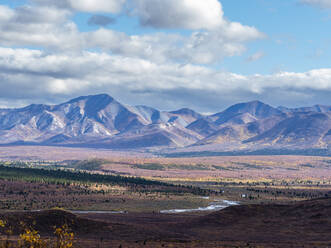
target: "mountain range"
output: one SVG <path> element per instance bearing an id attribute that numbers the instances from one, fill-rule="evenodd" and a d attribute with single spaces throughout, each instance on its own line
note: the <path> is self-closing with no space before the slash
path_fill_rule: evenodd
<path id="1" fill-rule="evenodd" d="M 200 114 L 193 110 L 186 108 L 168 112 L 145 106 L 130 106 L 123 104 L 106 94 L 83 96 L 58 105 L 33 104 L 23 108 L 9 109 L 0 109 L 0 144 L 7 145 L 23 144 L 34 145 L 53 145 L 95 147 L 117 149 L 166 148 L 190 148 L 217 149 L 226 151 L 240 149 L 286 148 L 291 149 L 329 149 L 331 145 L 331 106 L 316 105 L 312 107 L 294 108 L 278 107 L 276 108 L 259 101 L 236 104 L 221 112 L 211 115 Z"/>

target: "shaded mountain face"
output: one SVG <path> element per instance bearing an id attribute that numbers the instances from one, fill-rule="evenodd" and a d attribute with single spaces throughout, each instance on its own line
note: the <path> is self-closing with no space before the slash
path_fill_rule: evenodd
<path id="1" fill-rule="evenodd" d="M 128 149 L 152 147 L 178 147 L 214 145 L 219 145 L 221 149 L 231 144 L 234 150 L 243 146 L 249 149 L 253 149 L 258 146 L 276 146 L 283 147 L 289 146 L 297 148 L 328 148 L 331 143 L 331 107 L 319 105 L 305 108 L 291 109 L 283 107 L 275 108 L 258 101 L 236 104 L 221 112 L 208 116 L 200 114 L 191 109 L 185 108 L 170 112 L 162 111 L 146 106 L 128 106 L 123 104 L 106 94 L 79 97 L 58 105 L 33 104 L 23 108 L 15 109 L 0 109 L 0 144 L 32 144 L 86 146 L 120 149 Z"/>
<path id="2" fill-rule="evenodd" d="M 257 143 L 261 143 L 265 144 L 267 143 L 285 145 L 298 145 L 309 148 L 312 147 L 327 147 L 328 143 L 327 139 L 330 131 L 331 123 L 331 113 L 309 112 L 308 113 L 302 112 L 297 112 L 282 121 L 278 123 L 272 128 L 263 133 L 252 138 L 245 142 Z"/>
<path id="3" fill-rule="evenodd" d="M 237 116 L 242 116 L 245 114 L 250 118 L 262 119 L 274 116 L 283 114 L 281 111 L 259 101 L 254 101 L 252 102 L 244 103 L 240 103 L 232 106 L 220 113 L 218 113 L 212 116 L 215 120 L 217 124 L 221 124 Z"/>
<path id="4" fill-rule="evenodd" d="M 178 118 L 183 119 L 186 123 L 188 125 L 199 119 L 200 119 L 204 116 L 196 112 L 195 111 L 188 108 L 183 108 L 178 110 L 170 112 L 170 113 L 173 117 L 174 118 Z"/>
<path id="5" fill-rule="evenodd" d="M 216 144 L 239 143 L 263 133 L 264 129 L 269 129 L 279 121 L 286 117 L 286 114 L 268 105 L 258 101 L 254 101 L 252 102 L 235 104 L 222 112 L 198 120 L 187 127 L 188 128 L 206 137 L 196 144 L 202 145 L 211 144 Z"/>

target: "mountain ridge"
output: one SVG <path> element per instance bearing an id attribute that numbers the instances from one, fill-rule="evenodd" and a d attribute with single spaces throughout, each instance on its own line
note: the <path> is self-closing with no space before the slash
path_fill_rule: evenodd
<path id="1" fill-rule="evenodd" d="M 331 145 L 331 106 L 319 105 L 300 108 L 273 107 L 260 101 L 254 101 L 235 104 L 220 112 L 210 115 L 204 115 L 188 108 L 184 108 L 172 111 L 161 111 L 155 108 L 141 105 L 135 106 L 129 106 L 119 102 L 108 94 L 99 94 L 78 97 L 57 105 L 32 104 L 22 108 L 0 109 L 0 144 L 27 144 L 81 146 L 87 146 L 117 149 L 152 148 L 173 148 L 216 146 L 219 150 L 254 149 L 270 147 L 281 148 L 305 149 L 316 148 L 329 149 Z"/>

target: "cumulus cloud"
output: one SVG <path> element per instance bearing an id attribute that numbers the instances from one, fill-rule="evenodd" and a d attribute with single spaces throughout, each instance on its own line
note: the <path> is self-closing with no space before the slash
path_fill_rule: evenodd
<path id="1" fill-rule="evenodd" d="M 208 33 L 213 33 L 213 35 L 229 40 L 237 40 L 244 41 L 262 38 L 265 36 L 255 28 L 243 25 L 237 22 L 231 22 L 225 19 L 221 3 L 217 0 L 197 0 L 193 1 L 189 0 L 184 0 L 180 1 L 174 0 L 134 0 L 132 13 L 139 18 L 141 25 L 145 26 L 149 26 L 157 28 L 175 29 L 208 30 Z"/>
<path id="2" fill-rule="evenodd" d="M 212 29 L 220 27 L 224 23 L 222 6 L 220 2 L 216 0 L 197 0 L 193 1 L 189 0 L 184 0 L 180 1 L 174 0 L 134 0 L 133 3 L 133 14 L 137 15 L 140 19 L 141 24 L 144 25 L 159 28 L 168 28 L 207 29 Z"/>
<path id="3" fill-rule="evenodd" d="M 53 49 L 58 50 L 69 50 L 81 48 L 81 40 L 79 32 L 75 24 L 67 19 L 71 16 L 71 12 L 65 9 L 58 9 L 53 7 L 41 6 L 30 6 L 29 5 L 16 8 L 18 9 L 3 12 L 5 17 L 0 23 L 0 40 L 2 45 L 11 46 L 33 46 Z M 0 5 L 1 9 L 5 7 Z"/>
<path id="4" fill-rule="evenodd" d="M 322 8 L 331 8 L 331 1 L 329 0 L 301 0 L 300 2 L 304 4 L 314 5 Z"/>
<path id="5" fill-rule="evenodd" d="M 177 46 L 176 51 L 167 51 L 170 49 L 165 49 L 172 58 L 176 57 L 180 60 L 191 63 L 206 64 L 216 62 L 226 56 L 232 56 L 241 54 L 245 49 L 244 43 L 251 40 L 260 39 L 266 36 L 254 27 L 243 25 L 237 22 L 232 22 L 225 19 L 221 3 L 217 0 L 184 0 L 180 1 L 174 0 L 132 0 L 132 14 L 139 18 L 141 25 L 157 28 L 174 29 L 190 29 L 194 31 L 189 38 L 182 38 L 180 43 L 171 44 L 171 47 Z"/>
<path id="6" fill-rule="evenodd" d="M 331 69 L 320 69 L 301 73 L 283 72 L 267 75 L 243 75 L 226 72 L 219 72 L 205 67 L 187 64 L 183 65 L 168 63 L 159 64 L 139 58 L 130 58 L 123 56 L 113 56 L 106 53 L 84 52 L 75 56 L 63 54 L 50 54 L 37 50 L 0 48 L 0 98 L 5 99 L 10 103 L 17 99 L 26 99 L 26 102 L 52 102 L 61 101 L 76 96 L 103 92 L 108 93 L 125 103 L 132 104 L 146 104 L 165 109 L 189 106 L 201 111 L 219 111 L 229 104 L 239 101 L 257 99 L 263 100 L 276 105 L 286 105 L 295 102 L 305 102 L 305 105 L 316 103 L 325 103 L 329 100 L 328 96 L 331 92 Z M 17 88 L 21 89 L 18 93 Z"/>
<path id="7" fill-rule="evenodd" d="M 114 18 L 102 15 L 94 15 L 89 18 L 88 23 L 89 25 L 106 26 L 110 24 L 112 24 L 116 22 L 116 20 Z"/>
<path id="8" fill-rule="evenodd" d="M 28 6 L 23 6 L 19 7 L 15 10 L 14 15 L 11 16 L 11 21 L 14 21 L 15 23 L 26 24 L 24 25 L 31 24 L 41 24 L 39 23 L 51 24 L 62 23 L 66 21 L 70 15 L 70 12 L 66 10 L 58 9 L 53 8 L 45 6 L 37 7 L 30 6 L 26 5 Z"/>
<path id="9" fill-rule="evenodd" d="M 30 0 L 38 4 L 48 6 L 55 6 L 59 8 L 63 8 L 70 9 L 76 11 L 88 12 L 93 13 L 97 12 L 116 13 L 120 12 L 124 3 L 125 3 L 125 0 L 55 0 L 57 1 L 51 0 Z"/>
<path id="10" fill-rule="evenodd" d="M 80 32 L 75 23 L 70 20 L 72 12 L 65 8 L 59 8 L 64 2 L 58 1 L 59 6 L 55 7 L 42 5 L 25 6 L 12 10 L 3 6 L 3 20 L 0 24 L 0 39 L 4 45 L 11 46 L 29 46 L 42 47 L 54 51 L 80 52 L 85 49 L 98 49 L 115 54 L 152 60 L 154 62 L 162 63 L 166 61 L 173 61 L 179 63 L 185 63 L 208 64 L 220 61 L 225 57 L 239 55 L 245 51 L 245 42 L 264 37 L 261 33 L 254 28 L 245 26 L 239 23 L 224 21 L 223 25 L 216 30 L 200 30 L 192 32 L 192 34 L 188 36 L 177 34 L 162 33 L 158 32 L 149 34 L 131 35 L 109 29 L 101 28 L 95 31 L 87 32 Z M 105 16 L 98 15 L 91 18 L 89 22 L 92 24 L 105 25 L 113 20 Z"/>
<path id="11" fill-rule="evenodd" d="M 130 36 L 124 33 L 106 29 L 100 29 L 85 35 L 85 40 L 87 45 L 91 47 L 99 47 L 105 51 L 109 51 L 113 53 L 133 57 L 138 57 L 151 60 L 155 62 L 162 63 L 169 61 L 173 61 L 183 63 L 207 64 L 219 61 L 225 57 L 239 55 L 246 49 L 240 40 L 230 39 L 228 40 L 217 33 L 201 32 L 194 32 L 189 37 L 176 34 L 168 34 L 160 33 L 136 36 L 137 35 Z"/>
<path id="12" fill-rule="evenodd" d="M 172 0 L 131 0 L 129 6 L 135 6 L 132 14 L 138 17 L 142 25 L 168 29 L 177 28 L 189 29 L 190 33 L 184 35 L 170 31 L 165 33 L 158 30 L 144 34 L 133 35 L 105 28 L 109 21 L 106 13 L 119 13 L 125 2 L 124 0 L 91 1 L 85 0 L 30 0 L 29 4 L 13 9 L 0 4 L 0 106 L 15 106 L 27 103 L 38 102 L 56 103 L 75 96 L 106 92 L 127 104 L 144 104 L 164 109 L 173 109 L 181 107 L 191 107 L 204 112 L 218 111 L 227 105 L 240 101 L 256 99 L 266 100 L 270 103 L 285 105 L 291 101 L 314 103 L 328 101 L 331 90 L 331 69 L 323 69 L 300 73 L 283 72 L 267 75 L 242 75 L 233 73 L 216 71 L 205 65 L 217 62 L 226 57 L 240 55 L 246 50 L 246 42 L 265 37 L 256 28 L 228 20 L 224 17 L 222 6 L 217 0 L 176 1 Z M 104 12 L 91 17 L 90 22 L 102 27 L 92 31 L 81 32 L 71 18 L 76 11 L 94 12 Z M 260 58 L 263 54 L 256 53 L 251 56 L 252 61 Z M 35 47 L 29 49 L 23 47 Z"/>

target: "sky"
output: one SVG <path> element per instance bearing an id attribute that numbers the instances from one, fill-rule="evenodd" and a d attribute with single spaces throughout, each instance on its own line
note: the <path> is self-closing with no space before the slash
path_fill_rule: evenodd
<path id="1" fill-rule="evenodd" d="M 123 103 L 130 105 L 145 105 L 164 110 L 171 110 L 188 107 L 204 113 L 218 112 L 235 103 L 259 100 L 274 106 L 283 106 L 294 107 L 318 104 L 331 105 L 331 0 L 63 0 L 0 0 L 0 108 L 19 107 L 34 103 L 56 104 L 78 96 L 106 93 Z"/>

